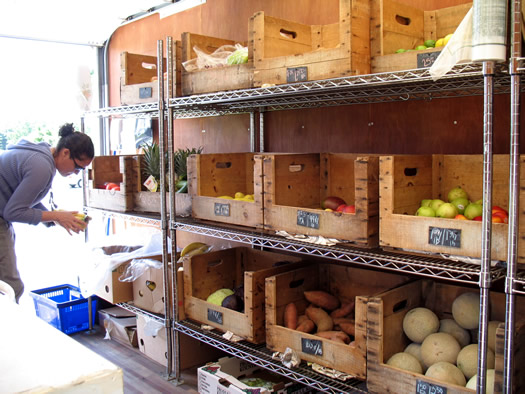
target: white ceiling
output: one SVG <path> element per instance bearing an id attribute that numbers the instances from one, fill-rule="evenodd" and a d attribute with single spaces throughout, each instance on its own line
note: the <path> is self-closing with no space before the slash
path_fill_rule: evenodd
<path id="1" fill-rule="evenodd" d="M 0 7 L 0 37 L 21 38 L 88 45 L 101 46 L 119 26 L 126 22 L 127 17 L 145 12 L 152 9 L 163 17 L 205 2 L 204 0 L 83 0 L 2 0 Z"/>

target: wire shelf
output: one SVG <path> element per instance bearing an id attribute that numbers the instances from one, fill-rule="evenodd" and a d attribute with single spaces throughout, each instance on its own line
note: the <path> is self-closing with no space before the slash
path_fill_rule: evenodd
<path id="1" fill-rule="evenodd" d="M 117 303 L 116 305 L 133 313 L 137 315 L 140 315 L 148 317 L 152 319 L 165 325 L 166 321 L 165 317 L 157 315 L 139 308 L 138 308 L 131 304 L 127 303 Z"/>
<path id="2" fill-rule="evenodd" d="M 210 331 L 206 330 L 202 330 L 198 324 L 189 320 L 186 320 L 175 323 L 174 329 L 200 341 L 204 342 L 229 354 L 276 373 L 294 380 L 307 386 L 329 393 L 366 393 L 365 383 L 357 379 L 352 379 L 344 382 L 316 373 L 303 362 L 299 367 L 292 369 L 287 368 L 277 361 L 272 359 L 272 352 L 263 345 L 256 345 L 245 341 L 234 343 L 223 338 L 221 333 L 217 330 Z"/>
<path id="3" fill-rule="evenodd" d="M 113 211 L 86 206 L 84 209 L 91 212 L 101 215 L 106 218 L 120 219 L 139 224 L 157 227 L 160 228 L 162 224 L 160 214 L 156 215 L 152 214 L 148 214 L 136 212 L 121 212 Z"/>
<path id="4" fill-rule="evenodd" d="M 380 249 L 367 249 L 350 246 L 322 246 L 289 239 L 260 231 L 223 226 L 197 220 L 181 218 L 171 224 L 171 228 L 247 244 L 257 247 L 274 249 L 302 254 L 312 257 L 321 257 L 348 263 L 366 266 L 370 267 L 437 279 L 441 279 L 468 284 L 478 284 L 480 279 L 480 265 L 458 261 L 451 258 L 441 257 L 434 255 L 421 255 L 391 252 Z M 491 268 L 490 274 L 493 281 L 503 278 L 506 274 L 503 267 L 495 266 Z"/>
<path id="5" fill-rule="evenodd" d="M 86 112 L 82 115 L 85 117 L 96 117 L 121 116 L 132 115 L 136 117 L 151 117 L 158 116 L 159 107 L 158 106 L 158 102 L 152 102 L 150 103 L 138 104 L 126 106 L 112 107 L 108 107 Z"/>

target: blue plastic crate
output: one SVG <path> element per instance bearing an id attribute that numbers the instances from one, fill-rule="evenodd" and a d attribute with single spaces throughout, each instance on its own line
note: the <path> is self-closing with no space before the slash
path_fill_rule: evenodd
<path id="1" fill-rule="evenodd" d="M 32 291 L 28 294 L 33 298 L 37 316 L 56 328 L 67 334 L 71 334 L 77 332 L 89 329 L 88 300 L 82 296 L 79 288 L 71 285 L 66 284 Z M 91 296 L 92 314 L 92 324 L 95 324 L 97 307 L 97 296 Z"/>

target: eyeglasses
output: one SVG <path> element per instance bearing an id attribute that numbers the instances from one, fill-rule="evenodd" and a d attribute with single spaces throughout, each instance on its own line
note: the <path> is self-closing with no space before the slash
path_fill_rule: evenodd
<path id="1" fill-rule="evenodd" d="M 75 158 L 74 158 L 70 156 L 70 157 L 74 163 L 75 167 L 75 170 L 83 170 L 86 168 L 82 166 L 81 166 L 76 162 Z"/>

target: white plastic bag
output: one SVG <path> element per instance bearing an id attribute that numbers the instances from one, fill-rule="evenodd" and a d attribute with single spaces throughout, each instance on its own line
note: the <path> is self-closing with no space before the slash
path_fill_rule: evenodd
<path id="1" fill-rule="evenodd" d="M 193 49 L 197 55 L 197 57 L 182 63 L 185 69 L 188 72 L 199 70 L 228 66 L 228 58 L 233 55 L 242 51 L 246 50 L 246 62 L 247 60 L 247 48 L 246 48 L 239 44 L 235 44 L 235 46 L 231 45 L 224 45 L 220 47 L 211 54 L 206 53 L 198 47 L 194 45 Z M 244 60 L 244 55 L 240 57 Z M 239 63 L 230 63 L 234 65 Z"/>

